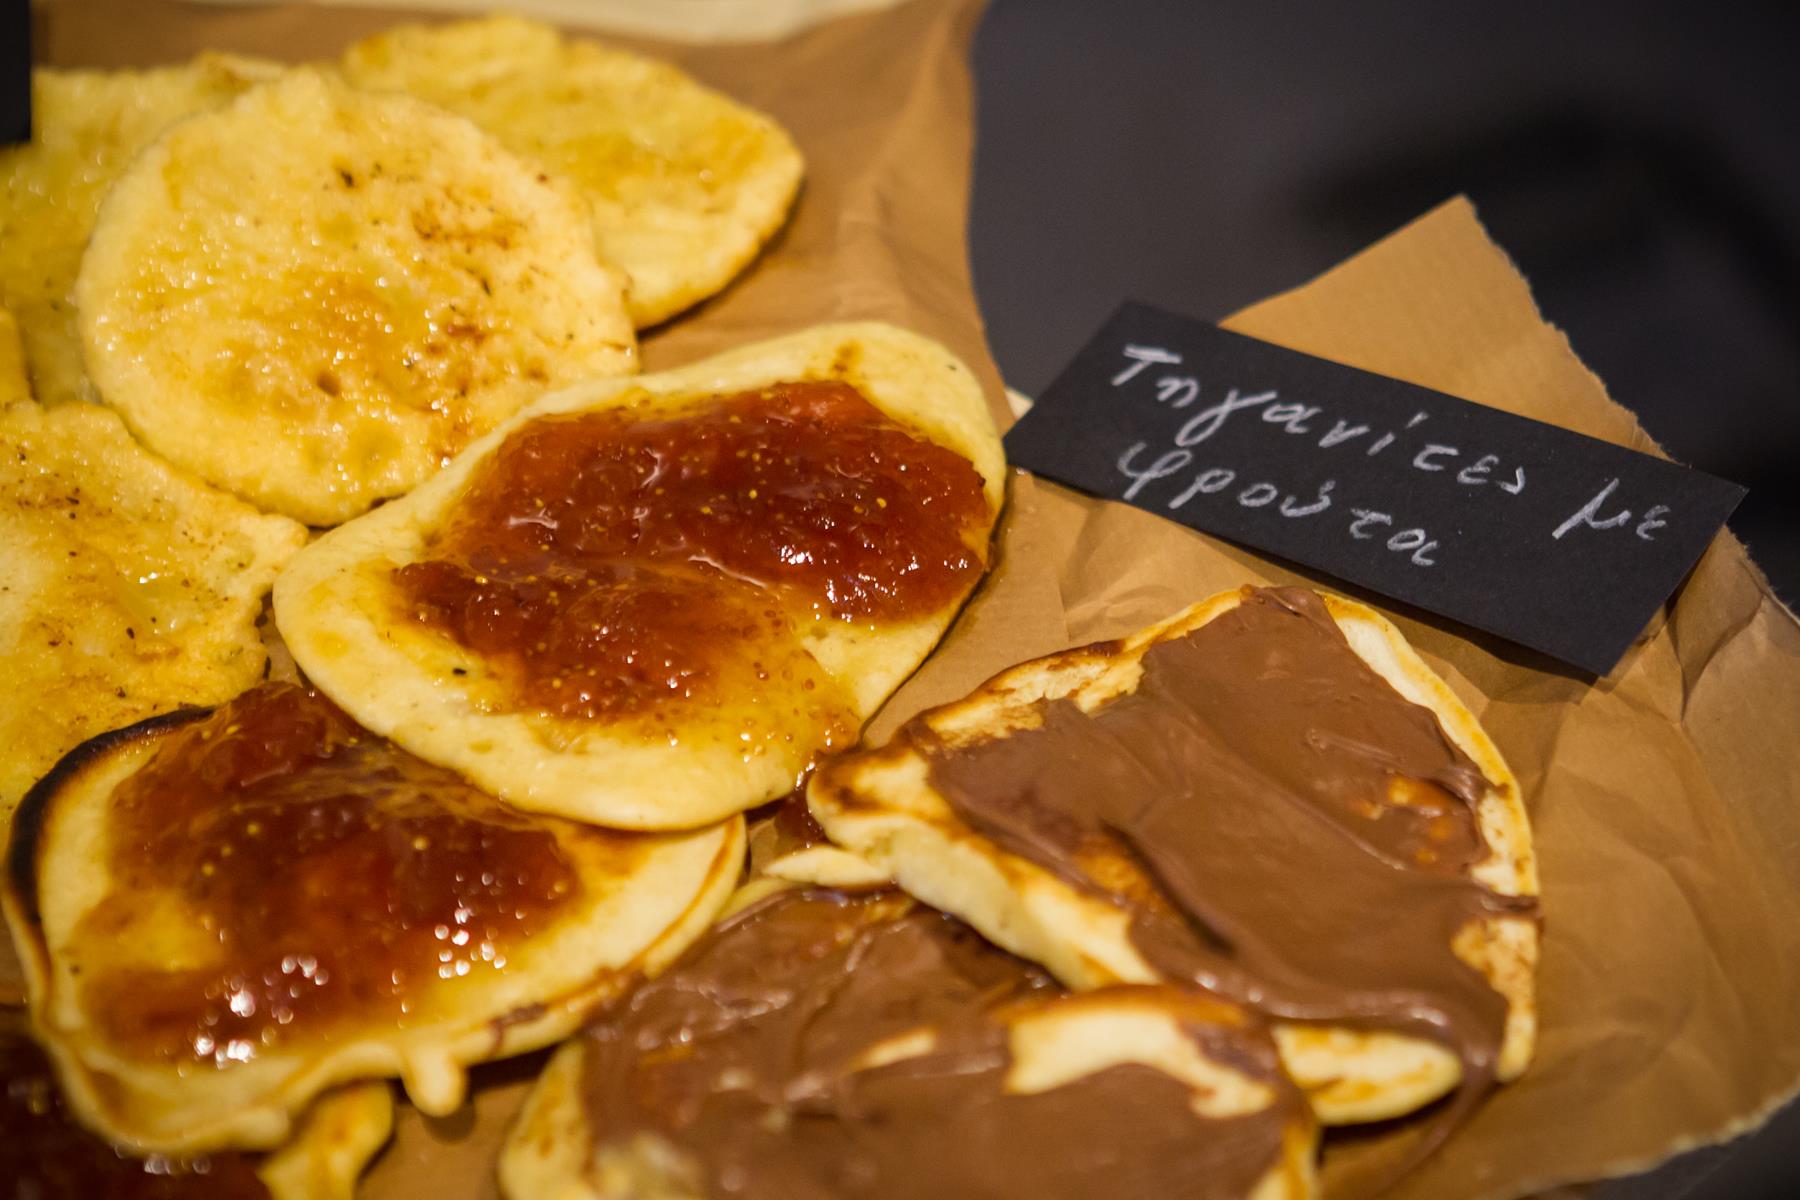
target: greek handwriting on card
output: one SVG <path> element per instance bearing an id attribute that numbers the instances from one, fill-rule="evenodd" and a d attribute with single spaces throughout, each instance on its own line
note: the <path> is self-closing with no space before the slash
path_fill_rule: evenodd
<path id="1" fill-rule="evenodd" d="M 1597 675 L 1607 673 L 1689 571 L 1745 492 L 1736 484 L 1545 423 L 1253 339 L 1149 306 L 1129 303 L 1117 311 L 1005 438 L 1010 461 L 1049 479 L 1146 510 L 1535 649 Z"/>

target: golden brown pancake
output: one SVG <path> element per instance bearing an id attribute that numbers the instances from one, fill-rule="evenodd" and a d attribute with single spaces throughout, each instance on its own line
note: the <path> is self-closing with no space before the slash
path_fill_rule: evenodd
<path id="1" fill-rule="evenodd" d="M 89 737 L 179 706 L 218 703 L 253 684 L 264 671 L 266 656 L 255 625 L 277 566 L 304 544 L 305 528 L 280 516 L 268 516 L 172 467 L 135 443 L 115 414 L 89 404 L 67 404 L 48 410 L 23 400 L 0 409 L 0 696 L 31 702 L 0 704 L 0 829 L 26 790 L 64 754 Z"/>
<path id="2" fill-rule="evenodd" d="M 181 711 L 84 743 L 30 793 L 15 822 L 4 895 L 7 920 L 25 961 L 33 1019 L 79 1117 L 114 1142 L 141 1152 L 194 1153 L 221 1147 L 268 1148 L 289 1137 L 293 1119 L 320 1091 L 347 1080 L 399 1074 L 418 1107 L 440 1115 L 461 1103 L 467 1065 L 560 1039 L 626 979 L 655 969 L 706 927 L 740 874 L 744 839 L 740 820 L 677 836 L 629 835 L 519 814 L 356 726 L 321 697 L 295 684 L 267 684 L 214 710 Z"/>
<path id="3" fill-rule="evenodd" d="M 563 190 L 468 121 L 406 96 L 360 92 L 319 71 L 298 69 L 168 129 L 118 178 L 101 208 L 74 290 L 85 358 L 100 395 L 153 451 L 256 504 L 317 526 L 338 523 L 414 486 L 460 449 L 549 387 L 636 370 L 634 334 L 623 307 L 621 278 L 596 258 L 588 215 Z"/>
<path id="4" fill-rule="evenodd" d="M 516 806 L 626 828 L 685 828 L 707 823 L 789 792 L 820 751 L 844 744 L 934 645 L 983 571 L 1004 485 L 1000 442 L 969 370 L 939 345 L 885 325 L 824 326 L 636 381 L 602 381 L 544 398 L 478 444 L 421 489 L 323 537 L 293 562 L 275 587 L 276 622 L 304 673 L 363 724 L 429 760 L 452 768 Z"/>
<path id="5" fill-rule="evenodd" d="M 33 72 L 33 139 L 27 144 L 0 148 L 0 307 L 11 310 L 21 327 L 33 396 L 46 405 L 98 398 L 83 364 L 72 289 L 104 195 L 137 155 L 176 120 L 224 104 L 258 82 L 273 78 L 282 70 L 277 64 L 230 55 L 204 54 L 186 64 L 142 70 L 114 71 L 41 69 Z"/>
<path id="6" fill-rule="evenodd" d="M 1020 664 L 963 700 L 921 715 L 885 747 L 826 762 L 809 787 L 811 811 L 833 840 L 891 871 L 899 884 L 1078 987 L 1174 980 L 1212 989 L 1271 1014 L 1287 1067 L 1327 1123 L 1373 1120 L 1408 1112 L 1464 1082 L 1468 1096 L 1524 1070 L 1534 1038 L 1535 868 L 1517 783 L 1474 718 L 1377 613 L 1339 597 L 1248 589 L 1219 595 L 1132 637 Z"/>
<path id="7" fill-rule="evenodd" d="M 826 1199 L 850 1195 L 886 1200 L 968 1195 L 1087 1196 L 1296 1197 L 1311 1195 L 1315 1127 L 1265 1031 L 1233 1006 L 1166 988 L 1118 988 L 1068 995 L 1042 972 L 984 942 L 967 927 L 890 889 L 859 893 L 789 887 L 738 906 L 673 969 L 620 1001 L 553 1058 L 501 1153 L 501 1186 L 508 1197 Z"/>
<path id="8" fill-rule="evenodd" d="M 584 40 L 565 39 L 549 26 L 514 16 L 496 15 L 476 20 L 396 27 L 354 45 L 341 60 L 343 75 L 359 87 L 407 92 L 473 120 L 511 149 L 575 188 L 592 208 L 600 256 L 630 276 L 629 310 L 638 327 L 658 323 L 720 290 L 744 268 L 782 224 L 802 179 L 803 161 L 791 139 L 773 120 L 703 86 L 669 64 Z"/>

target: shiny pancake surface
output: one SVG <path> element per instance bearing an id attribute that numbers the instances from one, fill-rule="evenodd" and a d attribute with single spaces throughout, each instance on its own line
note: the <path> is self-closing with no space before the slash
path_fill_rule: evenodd
<path id="1" fill-rule="evenodd" d="M 353 45 L 340 62 L 345 77 L 361 88 L 404 91 L 471 119 L 511 149 L 574 187 L 591 207 L 600 255 L 630 275 L 629 310 L 639 328 L 661 321 L 720 290 L 749 263 L 782 223 L 800 184 L 803 160 L 790 138 L 773 120 L 703 86 L 669 64 L 584 40 L 566 39 L 549 26 L 514 16 L 497 15 L 477 20 L 397 27 Z"/>
<path id="2" fill-rule="evenodd" d="M 569 390 L 536 403 L 417 492 L 319 540 L 277 582 L 275 617 L 302 670 L 361 722 L 427 759 L 453 768 L 515 805 L 627 828 L 682 828 L 717 820 L 790 791 L 820 752 L 849 744 L 863 721 L 928 652 L 986 567 L 989 536 L 1002 496 L 1000 445 L 968 370 L 935 344 L 883 325 L 827 326 L 660 375 Z"/>
<path id="3" fill-rule="evenodd" d="M 177 470 L 136 444 L 115 414 L 88 404 L 68 404 L 46 409 L 27 400 L 0 407 L 0 696 L 0 828 L 27 789 L 64 754 L 91 736 L 179 706 L 219 703 L 259 679 L 267 659 L 255 625 L 277 567 L 305 543 L 305 528 L 282 517 L 265 515 Z"/>
<path id="4" fill-rule="evenodd" d="M 183 711 L 95 741 L 64 760 L 22 806 L 10 857 L 6 912 L 25 960 L 36 1026 L 57 1059 L 71 1101 L 86 1121 L 124 1146 L 175 1153 L 221 1146 L 269 1147 L 287 1135 L 291 1116 L 323 1088 L 344 1079 L 399 1074 L 419 1107 L 441 1113 L 461 1102 L 466 1064 L 555 1041 L 628 974 L 652 968 L 704 927 L 735 881 L 743 848 L 738 822 L 676 837 L 628 835 L 513 813 L 456 777 L 362 731 L 327 701 L 297 684 L 265 684 L 211 712 Z"/>
<path id="5" fill-rule="evenodd" d="M 1232 1006 L 1159 988 L 1123 988 L 1068 996 L 1042 972 L 985 942 L 967 927 L 890 889 L 858 893 L 801 888 L 777 891 L 732 912 L 673 969 L 621 1000 L 553 1059 L 501 1155 L 501 1182 L 508 1196 L 824 1198 L 938 1197 L 967 1195 L 1268 1197 L 1309 1195 L 1313 1128 L 1303 1100 L 1282 1075 L 1272 1041 Z"/>
<path id="6" fill-rule="evenodd" d="M 100 395 L 153 451 L 258 505 L 315 525 L 334 525 L 410 488 L 546 387 L 636 370 L 635 339 L 623 306 L 622 279 L 596 257 L 586 212 L 538 168 L 515 157 L 468 121 L 406 96 L 358 92 L 320 70 L 298 69 L 165 131 L 118 179 L 102 206 L 74 288 L 85 357 Z"/>
<path id="7" fill-rule="evenodd" d="M 826 764 L 809 791 L 812 811 L 834 840 L 875 860 L 912 892 L 959 915 L 1075 986 L 1156 980 L 1190 983 L 1274 1018 L 1287 1065 L 1327 1121 L 1380 1119 L 1416 1108 L 1462 1082 L 1465 1102 L 1524 1068 L 1532 1043 L 1531 967 L 1536 958 L 1535 877 L 1517 785 L 1477 725 L 1388 625 L 1364 608 L 1302 589 L 1229 592 L 1132 638 L 1025 664 L 999 676 L 966 700 L 918 717 L 888 747 Z"/>
<path id="8" fill-rule="evenodd" d="M 258 82 L 277 76 L 279 65 L 235 56 L 203 54 L 187 64 L 142 70 L 114 71 L 40 69 L 33 73 L 33 137 L 29 143 L 0 148 L 0 307 L 12 311 L 21 328 L 33 396 L 47 405 L 98 398 L 84 368 L 72 292 L 84 251 L 105 194 L 138 154 L 176 120 L 224 104 Z"/>

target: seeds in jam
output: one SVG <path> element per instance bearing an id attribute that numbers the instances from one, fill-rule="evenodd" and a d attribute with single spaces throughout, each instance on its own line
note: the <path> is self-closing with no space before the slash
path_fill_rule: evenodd
<path id="1" fill-rule="evenodd" d="M 170 734 L 142 769 L 119 785 L 112 797 L 109 859 L 114 887 L 78 926 L 73 958 L 87 963 L 82 985 L 105 1038 L 139 1055 L 226 1065 L 344 1019 L 404 1022 L 415 1012 L 421 989 L 501 970 L 520 940 L 543 928 L 580 894 L 579 878 L 557 835 L 564 822 L 515 815 L 458 778 L 362 731 L 318 693 L 293 685 L 269 683 Z"/>
<path id="2" fill-rule="evenodd" d="M 958 601 L 983 569 L 988 505 L 981 477 L 960 455 L 907 432 L 845 382 L 783 383 L 711 400 L 699 407 L 650 416 L 629 408 L 540 418 L 519 430 L 477 470 L 453 517 L 429 545 L 427 558 L 395 573 L 409 614 L 500 666 L 517 697 L 552 714 L 591 719 L 645 714 L 671 699 L 733 704 L 777 694 L 808 729 L 841 721 L 833 685 L 793 636 L 792 629 L 824 618 L 866 624 L 896 622 L 931 612 Z"/>
<path id="3" fill-rule="evenodd" d="M 191 1160 L 161 1156 L 141 1159 L 126 1155 L 80 1125 L 69 1112 L 57 1086 L 48 1058 L 22 1030 L 22 1020 L 0 1017 L 0 1159 L 0 1195 L 10 1200 L 80 1198 L 115 1200 L 260 1200 L 270 1195 L 246 1157 L 229 1151 Z"/>

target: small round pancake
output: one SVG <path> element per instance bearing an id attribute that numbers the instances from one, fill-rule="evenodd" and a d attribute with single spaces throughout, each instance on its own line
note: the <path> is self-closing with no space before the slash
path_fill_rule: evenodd
<path id="1" fill-rule="evenodd" d="M 33 137 L 28 143 L 0 148 L 0 306 L 12 310 L 22 329 L 33 396 L 46 405 L 98 398 L 84 368 L 72 289 L 103 198 L 137 155 L 176 120 L 226 103 L 257 83 L 274 78 L 283 70 L 278 64 L 234 56 L 203 54 L 187 64 L 144 70 L 118 71 L 40 69 L 33 73 Z"/>
<path id="2" fill-rule="evenodd" d="M 278 628 L 305 674 L 364 725 L 432 762 L 452 768 L 516 807 L 633 829 L 693 828 L 789 793 L 830 735 L 819 713 L 854 727 L 871 715 L 936 644 L 975 581 L 1004 492 L 1004 460 L 983 396 L 967 368 L 934 342 L 883 324 L 823 326 L 661 374 L 589 384 L 545 397 L 487 437 L 417 491 L 321 538 L 291 563 L 274 588 Z M 785 616 L 759 641 L 705 630 L 695 640 L 716 645 L 722 682 L 708 698 L 658 697 L 645 714 L 574 722 L 501 688 L 496 664 L 438 629 L 414 619 L 395 572 L 431 558 L 434 537 L 454 524 L 486 461 L 563 417 L 611 414 L 646 425 L 705 412 L 714 399 L 792 383 L 852 384 L 880 418 L 941 457 L 974 467 L 987 517 L 963 535 L 978 566 L 940 603 L 897 619 L 843 619 L 815 613 L 791 629 Z M 566 669 L 554 656 L 526 660 L 527 670 L 545 678 Z M 684 620 L 680 605 L 664 605 L 654 620 Z M 634 521 L 663 504 L 650 495 Z"/>
<path id="3" fill-rule="evenodd" d="M 359 92 L 318 71 L 297 70 L 169 129 L 117 181 L 102 208 L 74 289 L 87 365 L 102 396 L 157 453 L 263 507 L 319 526 L 340 522 L 415 485 L 546 387 L 635 369 L 635 341 L 622 301 L 622 280 L 596 258 L 587 215 L 542 174 L 465 120 L 408 97 Z"/>
<path id="4" fill-rule="evenodd" d="M 257 513 L 252 507 L 179 471 L 135 443 L 116 414 L 88 403 L 46 409 L 23 400 L 0 410 L 0 697 L 0 830 L 24 792 L 64 754 L 89 737 L 176 707 L 220 703 L 258 680 L 267 660 L 255 625 L 278 566 L 305 543 L 305 528 L 285 518 Z"/>
<path id="5" fill-rule="evenodd" d="M 513 150 L 575 186 L 591 204 L 601 257 L 630 275 L 629 312 L 639 328 L 659 322 L 721 290 L 780 227 L 799 187 L 804 164 L 791 139 L 775 122 L 716 93 L 665 63 L 585 41 L 566 40 L 550 27 L 518 17 L 498 15 L 484 19 L 392 29 L 358 43 L 343 56 L 342 71 L 358 87 L 408 92 L 473 120 Z"/>
<path id="6" fill-rule="evenodd" d="M 468 1065 L 533 1049 L 564 1037 L 628 980 L 653 972 L 704 931 L 739 879 L 745 846 L 741 819 L 682 836 L 626 835 L 513 814 L 363 734 L 343 734 L 329 753 L 308 751 L 291 766 L 257 765 L 311 715 L 275 720 L 237 701 L 216 711 L 184 710 L 91 740 L 67 757 L 28 795 L 15 823 L 1 900 L 26 970 L 34 1025 L 82 1122 L 133 1152 L 193 1153 L 222 1148 L 267 1149 L 284 1142 L 313 1098 L 343 1081 L 399 1075 L 417 1107 L 440 1116 L 462 1103 Z M 166 753 L 187 779 L 217 779 L 224 763 L 263 792 L 131 787 Z M 544 875 L 539 850 L 507 852 L 507 838 L 552 850 L 563 864 Z M 311 793 L 294 785 L 336 761 L 346 765 Z M 300 691 L 295 685 L 267 685 L 246 695 L 270 703 Z"/>
<path id="7" fill-rule="evenodd" d="M 825 1200 L 836 1197 L 1184 1195 L 1203 1179 L 1215 1194 L 1270 1200 L 1313 1196 L 1317 1128 L 1262 1030 L 1236 1007 L 1172 988 L 1124 987 L 1065 994 L 1043 975 L 892 889 L 855 893 L 754 881 L 716 929 L 663 977 L 625 999 L 552 1057 L 509 1135 L 498 1162 L 502 1193 L 512 1200 L 552 1196 L 570 1200 L 712 1200 L 739 1193 Z"/>
<path id="8" fill-rule="evenodd" d="M 1043 964 L 1068 986 L 1079 988 L 1162 981 L 1131 937 L 1129 915 L 1120 907 L 1005 849 L 961 820 L 931 783 L 927 760 L 902 734 L 886 746 L 826 762 L 807 791 L 811 812 L 833 841 L 886 869 L 910 893 L 965 920 L 1011 951 Z M 1475 814 L 1489 852 L 1470 872 L 1476 881 L 1502 896 L 1536 896 L 1537 881 L 1529 828 L 1516 780 L 1475 718 L 1383 617 L 1361 604 L 1328 594 L 1323 605 L 1358 656 L 1405 699 L 1431 710 L 1449 739 L 1478 767 L 1487 784 Z M 978 744 L 1036 727 L 1044 700 L 1067 697 L 1089 713 L 1137 686 L 1144 654 L 1152 645 L 1190 633 L 1243 602 L 1245 591 L 1219 594 L 1121 641 L 1059 653 L 1006 670 L 963 700 L 925 713 L 918 720 L 949 744 Z M 1277 1025 L 1276 1034 L 1289 1074 L 1307 1091 L 1317 1115 L 1328 1125 L 1379 1120 L 1411 1112 L 1456 1087 L 1463 1070 L 1456 1054 L 1440 1043 L 1397 1033 L 1317 1025 Z M 1463 926 L 1451 948 L 1486 979 L 1508 1006 L 1495 1073 L 1503 1081 L 1516 1077 L 1529 1063 L 1535 1038 L 1534 974 L 1538 947 L 1538 927 L 1531 916 L 1491 916 Z"/>

